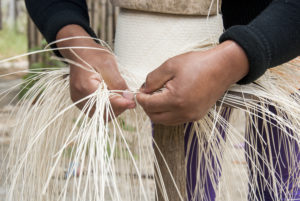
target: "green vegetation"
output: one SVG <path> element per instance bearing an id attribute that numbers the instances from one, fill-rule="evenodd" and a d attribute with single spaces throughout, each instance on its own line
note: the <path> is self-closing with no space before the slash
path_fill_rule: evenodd
<path id="1" fill-rule="evenodd" d="M 12 27 L 13 28 L 10 28 L 6 26 L 3 26 L 5 27 L 1 30 L 0 31 L 0 59 L 8 58 L 14 56 L 27 52 L 27 38 L 26 33 L 21 33 Z"/>
<path id="2" fill-rule="evenodd" d="M 32 63 L 29 67 L 30 72 L 23 77 L 24 82 L 21 87 L 21 90 L 19 94 L 19 96 L 20 100 L 39 79 L 38 79 L 35 77 L 39 75 L 38 73 L 46 70 L 47 71 L 51 70 L 51 68 L 55 69 L 64 67 L 66 65 L 60 61 L 52 59 L 51 60 L 51 56 L 54 54 L 51 52 L 45 52 L 40 55 L 42 61 L 38 62 Z M 41 47 L 35 47 L 29 50 L 30 51 L 34 51 L 43 49 L 46 45 L 47 43 L 44 38 L 41 42 Z"/>
<path id="3" fill-rule="evenodd" d="M 41 71 L 41 68 L 43 68 L 43 64 L 41 63 L 34 63 L 29 67 L 31 71 L 31 72 L 26 74 L 23 78 L 24 82 L 21 87 L 21 90 L 19 94 L 19 99 L 21 99 L 33 86 L 38 80 L 38 79 L 34 78 L 38 75 L 37 73 Z"/>

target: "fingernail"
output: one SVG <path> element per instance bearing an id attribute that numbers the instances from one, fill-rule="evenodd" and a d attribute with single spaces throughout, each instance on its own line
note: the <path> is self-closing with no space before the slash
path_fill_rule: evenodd
<path id="1" fill-rule="evenodd" d="M 145 89 L 146 87 L 146 82 L 144 82 L 141 87 L 141 89 Z"/>
<path id="2" fill-rule="evenodd" d="M 128 91 L 124 91 L 122 95 L 123 95 L 124 98 L 130 100 L 134 100 L 134 93 Z"/>
<path id="3" fill-rule="evenodd" d="M 140 88 L 140 90 L 138 91 L 144 92 L 146 89 L 146 83 L 144 82 Z"/>

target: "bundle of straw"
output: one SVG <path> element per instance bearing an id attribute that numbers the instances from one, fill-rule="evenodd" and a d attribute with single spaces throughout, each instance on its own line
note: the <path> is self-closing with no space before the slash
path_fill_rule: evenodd
<path id="1" fill-rule="evenodd" d="M 117 201 L 126 200 L 155 200 L 156 191 L 166 192 L 166 188 L 160 175 L 159 165 L 153 149 L 156 145 L 152 138 L 150 121 L 140 106 L 124 113 L 116 118 L 109 101 L 109 96 L 116 95 L 121 91 L 109 90 L 105 82 L 101 82 L 97 90 L 85 98 L 74 103 L 70 100 L 69 89 L 68 68 L 49 71 L 33 71 L 38 75 L 30 79 L 38 80 L 19 103 L 19 108 L 16 112 L 18 118 L 10 146 L 6 171 L 8 188 L 7 201 L 20 200 L 24 201 L 81 200 L 95 200 L 100 201 L 113 200 Z M 237 131 L 230 123 L 225 114 L 229 115 L 228 111 L 233 108 L 244 112 L 247 117 L 247 123 L 248 135 L 243 137 L 248 149 L 246 153 L 248 161 L 251 167 L 247 173 L 241 172 L 240 177 L 252 175 L 249 180 L 250 196 L 251 200 L 262 200 L 262 194 L 254 193 L 259 189 L 267 189 L 274 193 L 274 200 L 280 200 L 284 197 L 293 199 L 293 193 L 298 190 L 300 168 L 298 159 L 300 143 L 300 118 L 299 67 L 287 64 L 266 72 L 264 76 L 252 84 L 240 86 L 236 85 L 232 86 L 216 104 L 211 108 L 206 116 L 200 120 L 192 123 L 187 127 L 185 135 L 189 135 L 186 154 L 197 153 L 198 158 L 196 166 L 187 168 L 196 168 L 196 186 L 193 190 L 194 200 L 210 200 L 205 191 L 207 181 L 210 180 L 214 189 L 218 190 L 220 176 L 223 168 L 232 166 L 229 160 L 224 160 L 223 154 L 225 143 L 235 144 L 238 140 L 235 135 Z M 119 63 L 120 72 L 134 93 L 138 93 L 137 88 L 143 79 L 135 75 Z M 278 167 L 283 157 L 287 159 L 288 179 L 283 181 Z M 272 147 L 275 141 L 279 141 L 279 148 L 283 150 L 280 155 L 269 149 L 258 151 L 258 146 Z M 280 130 L 280 139 L 275 139 L 274 130 L 265 129 L 263 134 L 258 127 L 266 127 L 271 124 L 276 130 Z M 81 111 L 76 108 L 76 104 L 87 100 L 86 106 Z M 90 71 L 93 69 L 68 61 L 73 64 Z M 160 182 L 159 190 L 155 185 L 153 177 Z M 94 115 L 90 118 L 87 114 L 95 107 Z M 73 47 L 69 49 L 75 50 L 89 47 Z M 46 49 L 35 53 L 54 50 Z M 164 199 L 168 201 L 168 196 L 164 194 Z M 154 166 L 158 173 L 154 175 Z M 177 194 L 183 200 L 184 195 Z M 266 169 L 271 174 L 265 175 Z M 198 145 L 194 145 L 195 140 Z"/>

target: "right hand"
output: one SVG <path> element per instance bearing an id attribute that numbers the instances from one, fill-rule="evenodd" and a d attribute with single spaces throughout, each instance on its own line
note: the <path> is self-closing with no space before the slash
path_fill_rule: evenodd
<path id="1" fill-rule="evenodd" d="M 74 65 L 70 65 L 70 93 L 72 101 L 76 102 L 94 92 L 98 87 L 103 78 L 104 80 L 110 90 L 127 90 L 128 87 L 125 81 L 121 76 L 118 70 L 117 63 L 113 55 L 105 51 L 86 49 L 73 49 L 74 52 L 83 60 L 93 67 L 97 73 L 91 72 Z M 112 106 L 115 116 L 119 115 L 127 109 L 135 108 L 136 105 L 132 94 L 128 93 L 124 93 L 120 96 L 115 95 L 110 97 L 110 102 Z M 62 28 L 57 35 L 57 39 L 60 39 L 75 36 L 88 36 L 84 29 L 77 25 L 69 25 Z M 104 48 L 91 39 L 72 39 L 57 44 L 58 47 L 87 46 L 86 47 Z M 88 69 L 90 68 L 69 50 L 60 50 L 60 53 L 65 57 L 79 63 Z M 83 109 L 83 108 L 87 101 L 77 103 L 77 108 Z M 93 116 L 94 109 L 89 114 L 89 116 Z"/>

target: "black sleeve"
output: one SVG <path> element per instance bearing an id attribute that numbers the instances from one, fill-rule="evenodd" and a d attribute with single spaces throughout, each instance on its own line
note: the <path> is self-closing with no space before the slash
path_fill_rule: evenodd
<path id="1" fill-rule="evenodd" d="M 300 54 L 300 0 L 275 0 L 269 4 L 265 10 L 264 10 L 248 24 L 244 25 L 238 25 L 232 26 L 223 33 L 220 38 L 220 42 L 227 40 L 233 40 L 239 44 L 244 50 L 248 58 L 250 66 L 250 70 L 247 76 L 240 80 L 238 84 L 247 84 L 257 79 L 269 68 L 279 65 L 296 57 Z M 242 12 L 240 18 L 244 17 Z M 254 8 L 246 8 L 250 10 Z"/>
<path id="2" fill-rule="evenodd" d="M 89 19 L 87 6 L 85 0 L 25 0 L 26 6 L 29 13 L 34 22 L 47 41 L 50 42 L 55 41 L 56 39 L 57 32 L 63 27 L 70 24 L 75 24 L 79 25 L 85 29 L 92 37 L 96 36 L 92 29 L 90 28 L 89 23 Z"/>

